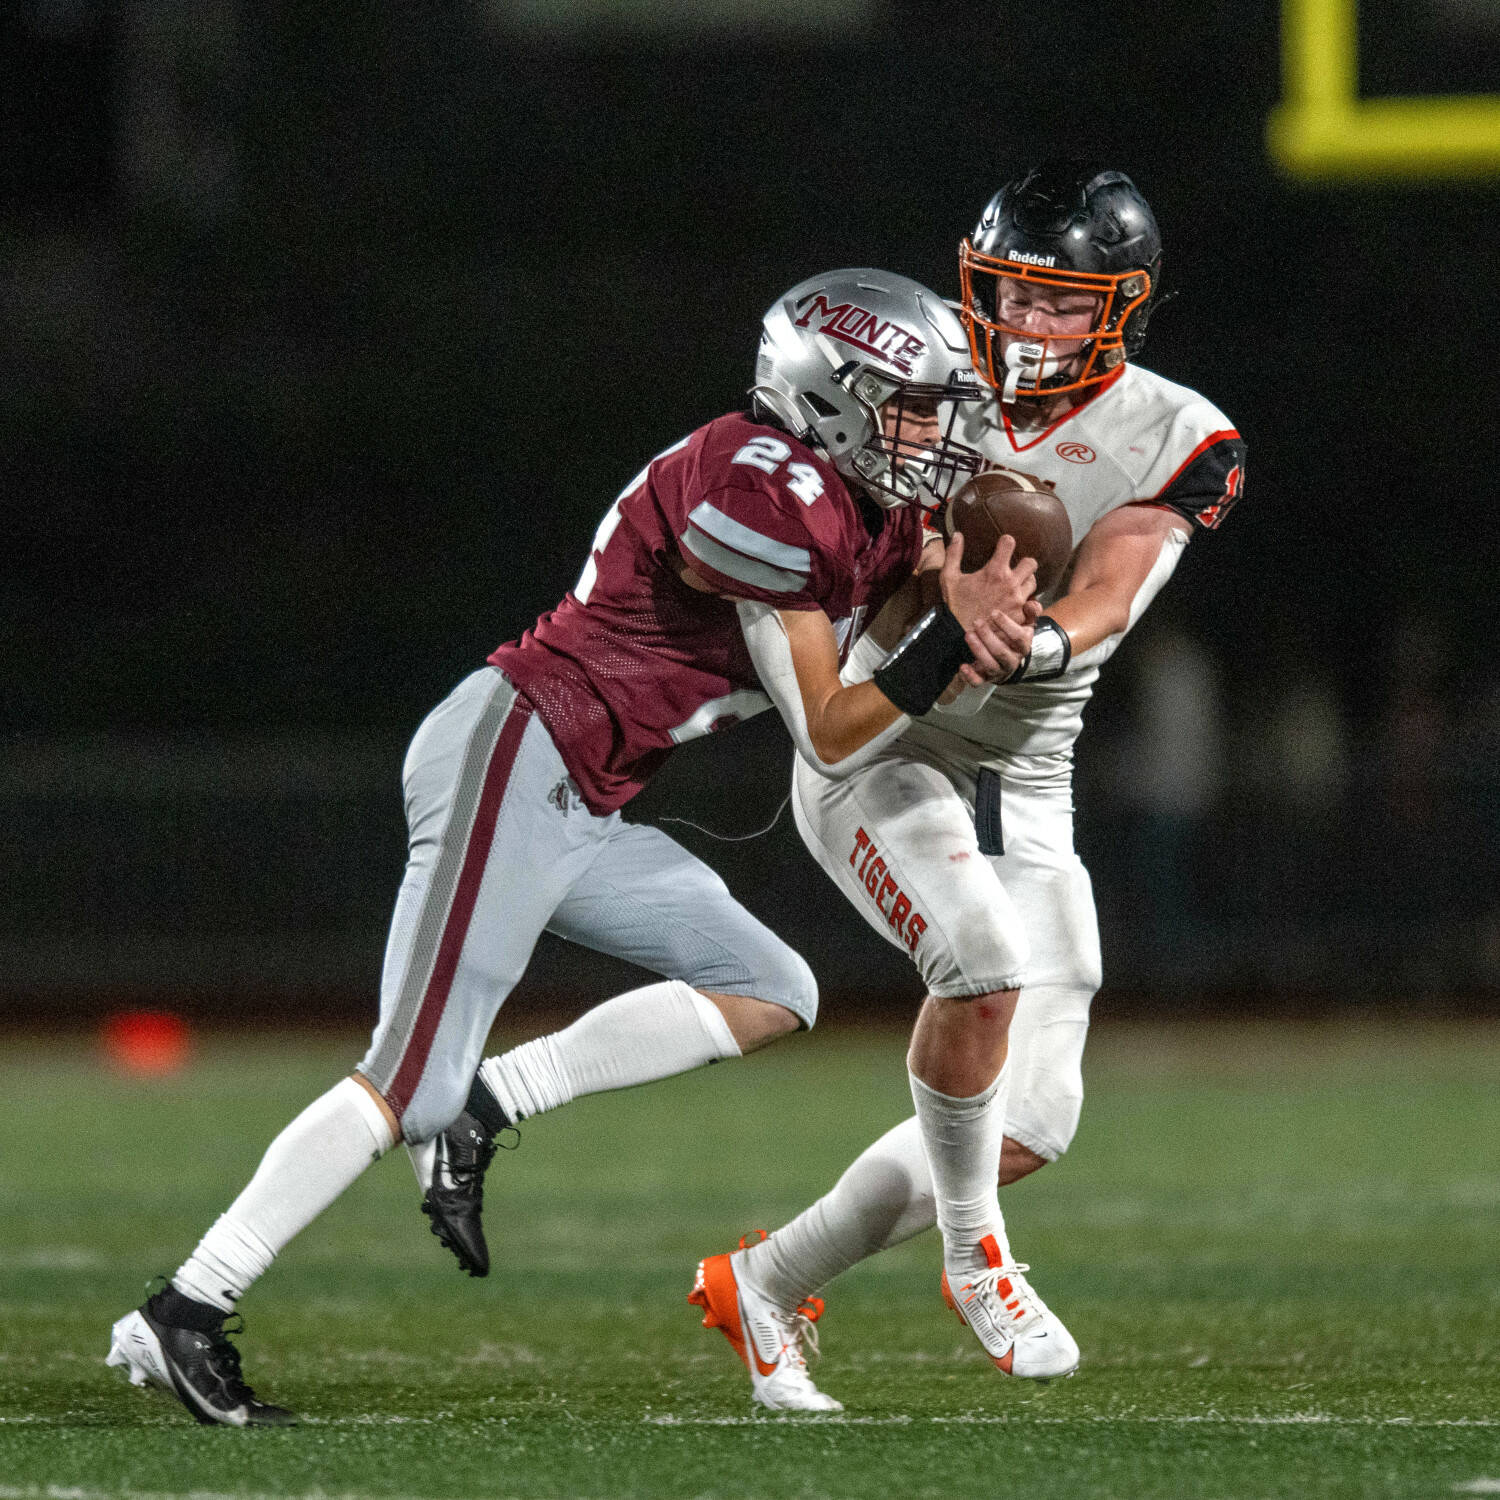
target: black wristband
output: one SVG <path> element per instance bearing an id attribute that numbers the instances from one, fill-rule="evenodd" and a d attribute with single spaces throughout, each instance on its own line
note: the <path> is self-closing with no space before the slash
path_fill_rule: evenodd
<path id="1" fill-rule="evenodd" d="M 872 676 L 877 687 L 901 712 L 915 717 L 927 713 L 962 666 L 974 659 L 965 641 L 965 630 L 945 604 L 939 603 L 927 611 L 897 644 Z"/>
<path id="2" fill-rule="evenodd" d="M 1004 681 L 1009 684 L 1025 681 L 1047 681 L 1059 677 L 1067 670 L 1071 657 L 1071 641 L 1066 631 L 1051 617 L 1042 615 L 1034 623 L 1032 649 L 1013 673 Z"/>

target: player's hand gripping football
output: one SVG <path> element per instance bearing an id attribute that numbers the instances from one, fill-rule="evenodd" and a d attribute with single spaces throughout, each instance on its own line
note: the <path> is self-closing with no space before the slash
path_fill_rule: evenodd
<path id="1" fill-rule="evenodd" d="M 961 568 L 965 538 L 957 531 L 947 544 L 940 574 L 941 598 L 966 631 L 965 639 L 976 660 L 961 667 L 960 675 L 971 687 L 1004 680 L 1014 672 L 1032 647 L 1032 624 L 1042 610 L 1036 599 L 1036 562 L 1029 557 L 1014 561 L 1014 539 L 1002 535 L 985 566 L 967 574 Z"/>

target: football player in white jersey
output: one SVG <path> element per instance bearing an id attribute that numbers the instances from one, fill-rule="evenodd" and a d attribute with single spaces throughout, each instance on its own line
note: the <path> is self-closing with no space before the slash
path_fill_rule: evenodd
<path id="1" fill-rule="evenodd" d="M 1021 175 L 995 195 L 960 254 L 963 308 L 976 366 L 997 397 L 973 412 L 964 438 L 994 465 L 1021 470 L 1053 485 L 1070 518 L 1075 556 L 1036 624 L 1031 656 L 1004 686 L 971 688 L 917 720 L 875 762 L 838 784 L 794 767 L 793 811 L 806 845 L 869 923 L 917 962 L 932 1006 L 954 1014 L 984 1006 L 1004 1017 L 995 1083 L 943 1099 L 922 1084 L 916 1047 L 911 1056 L 918 1113 L 870 1145 L 826 1196 L 767 1239 L 703 1261 L 692 1296 L 745 1360 L 758 1402 L 818 1409 L 829 1401 L 808 1378 L 801 1346 L 822 1303 L 811 1295 L 849 1266 L 938 1222 L 944 1236 L 943 1296 L 1004 1373 L 1042 1378 L 1073 1373 L 1079 1358 L 1075 1340 L 1031 1289 L 1007 1242 L 995 1190 L 1054 1161 L 1071 1143 L 1083 1099 L 1080 1066 L 1091 1000 L 1102 979 L 1098 933 L 1089 876 L 1072 848 L 1071 754 L 1098 671 L 1168 579 L 1195 531 L 1216 529 L 1243 487 L 1244 445 L 1228 419 L 1200 395 L 1134 364 L 1160 284 L 1161 242 L 1151 209 L 1124 173 L 1077 162 L 1053 162 Z M 843 678 L 857 682 L 883 659 L 893 621 L 881 618 L 854 648 Z"/>

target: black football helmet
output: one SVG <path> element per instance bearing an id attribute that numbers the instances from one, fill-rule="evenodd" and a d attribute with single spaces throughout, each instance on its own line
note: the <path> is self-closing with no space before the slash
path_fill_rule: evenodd
<path id="1" fill-rule="evenodd" d="M 1006 184 L 988 203 L 974 232 L 960 247 L 962 314 L 978 373 L 1009 400 L 1018 395 L 1049 395 L 1095 386 L 1140 351 L 1160 281 L 1161 239 L 1152 211 L 1129 177 L 1119 171 L 1078 160 L 1048 161 Z M 1005 278 L 1099 296 L 1094 326 L 1081 345 L 1070 338 L 1066 357 L 1048 349 L 1049 339 L 998 321 L 999 283 Z"/>

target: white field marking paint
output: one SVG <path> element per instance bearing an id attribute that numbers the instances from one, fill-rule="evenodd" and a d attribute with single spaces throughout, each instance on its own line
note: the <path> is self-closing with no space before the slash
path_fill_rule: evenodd
<path id="1" fill-rule="evenodd" d="M 330 1492 L 319 1489 L 302 1492 L 220 1492 L 205 1490 L 176 1491 L 121 1489 L 100 1490 L 83 1487 L 48 1485 L 23 1487 L 0 1486 L 0 1500 L 367 1500 L 367 1496 L 354 1492 Z M 386 1500 L 425 1500 L 420 1495 L 389 1496 Z"/>
<path id="2" fill-rule="evenodd" d="M 431 1355 L 424 1355 L 404 1350 L 395 1350 L 378 1348 L 339 1354 L 340 1362 L 345 1364 L 392 1365 L 408 1366 L 413 1365 L 429 1365 L 433 1362 Z"/>
<path id="3" fill-rule="evenodd" d="M 1500 1478 L 1493 1478 L 1486 1476 L 1481 1476 L 1471 1481 L 1458 1483 L 1452 1486 L 1453 1492 L 1461 1494 L 1500 1494 Z"/>
<path id="4" fill-rule="evenodd" d="M 453 1419 L 453 1413 L 439 1413 L 427 1416 L 410 1416 L 398 1414 L 364 1413 L 331 1418 L 299 1416 L 299 1425 L 336 1427 L 345 1426 L 427 1426 L 450 1423 Z M 491 1422 L 497 1419 L 484 1419 Z"/>
<path id="5" fill-rule="evenodd" d="M 842 1368 L 855 1369 L 884 1365 L 941 1365 L 966 1366 L 970 1364 L 970 1344 L 956 1344 L 950 1352 L 940 1353 L 926 1350 L 896 1351 L 864 1350 L 844 1356 L 840 1361 Z"/>
<path id="6" fill-rule="evenodd" d="M 83 1271 L 97 1270 L 107 1264 L 105 1257 L 84 1247 L 72 1246 L 41 1246 L 29 1250 L 0 1255 L 0 1269 Z"/>
<path id="7" fill-rule="evenodd" d="M 448 1426 L 459 1419 L 454 1412 L 441 1411 L 430 1415 L 417 1416 L 383 1413 L 366 1413 L 332 1417 L 319 1417 L 299 1416 L 299 1425 L 317 1427 Z M 463 1417 L 465 1427 L 507 1427 L 516 1419 L 496 1416 Z"/>
<path id="8" fill-rule="evenodd" d="M 378 1413 L 354 1414 L 336 1417 L 299 1416 L 298 1425 L 306 1427 L 445 1426 L 456 1420 L 454 1413 L 441 1412 L 424 1416 Z M 0 1416 L 0 1426 L 65 1426 L 74 1424 L 78 1416 L 71 1414 Z M 465 1426 L 502 1427 L 510 1425 L 514 1419 L 507 1417 L 484 1416 L 464 1419 Z M 161 1427 L 180 1426 L 180 1415 L 164 1406 L 162 1418 L 134 1424 Z M 34 1489 L 14 1494 L 0 1485 L 0 1500 L 18 1500 L 19 1496 L 42 1495 L 43 1491 Z M 338 1500 L 338 1497 L 313 1492 L 319 1500 Z M 238 1500 L 253 1500 L 253 1496 L 241 1496 Z"/>
<path id="9" fill-rule="evenodd" d="M 500 1344 L 482 1341 L 473 1353 L 454 1357 L 453 1364 L 492 1365 L 505 1367 L 519 1365 L 534 1366 L 543 1363 L 541 1356 L 534 1350 L 526 1346 L 517 1344 Z"/>
<path id="10" fill-rule="evenodd" d="M 1167 1416 L 1131 1415 L 1100 1415 L 1075 1417 L 975 1414 L 915 1418 L 905 1415 L 878 1418 L 812 1414 L 793 1416 L 690 1417 L 666 1414 L 642 1418 L 650 1425 L 724 1427 L 815 1423 L 852 1426 L 961 1425 L 1065 1426 L 1080 1424 L 1212 1425 L 1235 1427 L 1314 1426 L 1433 1428 L 1468 1428 L 1487 1429 L 1500 1427 L 1500 1418 L 1416 1419 L 1405 1417 L 1338 1417 L 1327 1413 L 1307 1412 L 1275 1416 L 1226 1416 L 1218 1414 Z"/>
<path id="11" fill-rule="evenodd" d="M 707 1418 L 683 1417 L 667 1414 L 642 1418 L 646 1424 L 666 1427 L 687 1426 L 710 1427 L 731 1427 L 781 1425 L 797 1426 L 824 1425 L 879 1427 L 913 1425 L 915 1419 L 905 1415 L 885 1417 L 863 1417 L 809 1412 L 800 1414 L 771 1417 L 729 1417 Z"/>

